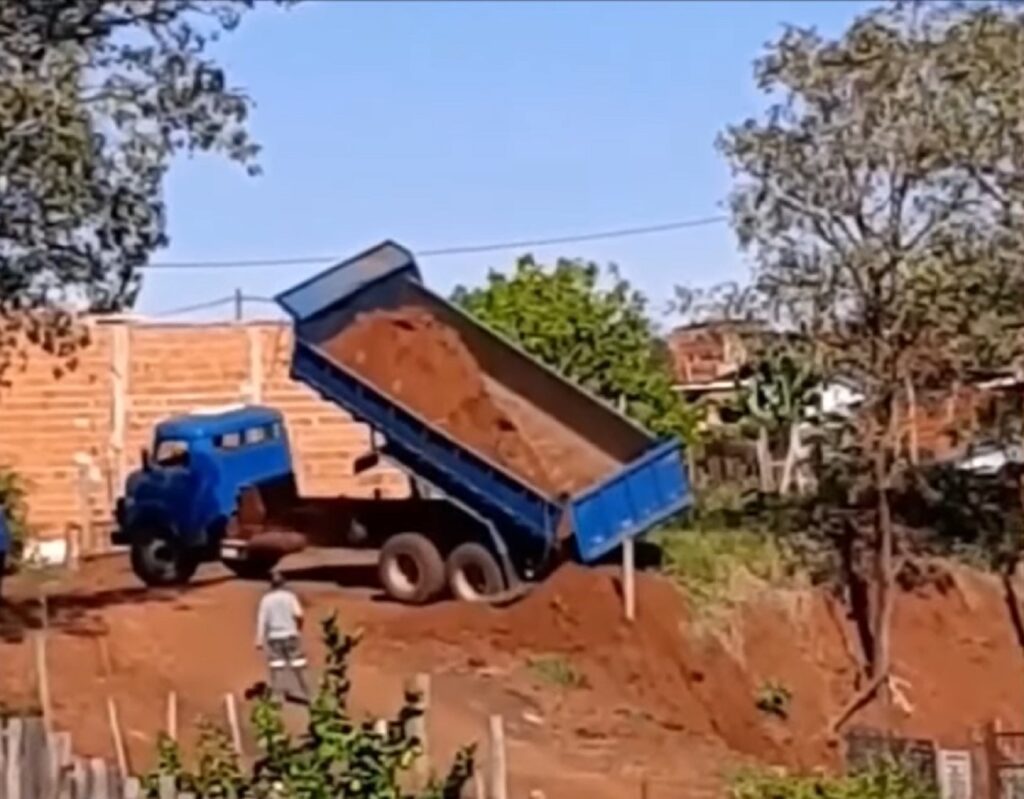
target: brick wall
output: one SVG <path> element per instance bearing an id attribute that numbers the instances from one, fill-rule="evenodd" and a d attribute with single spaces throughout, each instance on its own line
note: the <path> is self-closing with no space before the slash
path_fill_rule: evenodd
<path id="1" fill-rule="evenodd" d="M 382 467 L 355 477 L 352 461 L 368 449 L 368 429 L 287 376 L 292 343 L 290 327 L 276 323 L 183 325 L 105 320 L 90 322 L 92 343 L 78 355 L 77 367 L 57 377 L 58 361 L 38 351 L 29 351 L 27 360 L 7 374 L 9 385 L 0 389 L 0 464 L 17 470 L 28 483 L 30 491 L 30 521 L 42 536 L 62 535 L 67 525 L 82 520 L 79 476 L 85 469 L 89 515 L 98 526 L 107 523 L 127 473 L 138 466 L 140 449 L 150 442 L 153 425 L 161 419 L 199 407 L 244 402 L 262 402 L 283 411 L 291 437 L 299 487 L 305 495 L 398 496 L 408 490 L 405 480 L 399 472 Z"/>

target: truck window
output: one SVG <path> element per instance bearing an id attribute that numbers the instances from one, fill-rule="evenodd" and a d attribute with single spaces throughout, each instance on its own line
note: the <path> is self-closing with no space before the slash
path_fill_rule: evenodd
<path id="1" fill-rule="evenodd" d="M 224 450 L 229 450 L 238 449 L 242 444 L 242 435 L 239 431 L 222 434 L 214 437 L 214 445 L 217 449 Z"/>
<path id="2" fill-rule="evenodd" d="M 189 463 L 189 450 L 187 441 L 168 439 L 159 442 L 154 455 L 154 460 L 158 466 L 165 468 L 178 467 L 187 467 Z"/>
<path id="3" fill-rule="evenodd" d="M 255 427 L 245 430 L 245 444 L 249 445 L 262 443 L 268 439 L 267 431 L 265 427 Z"/>

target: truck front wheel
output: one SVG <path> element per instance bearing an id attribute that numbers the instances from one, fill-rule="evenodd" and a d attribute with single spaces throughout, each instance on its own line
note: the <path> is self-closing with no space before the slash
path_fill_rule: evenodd
<path id="1" fill-rule="evenodd" d="M 477 542 L 468 542 L 460 545 L 453 550 L 447 559 L 446 570 L 447 581 L 452 594 L 456 599 L 464 601 L 477 601 L 486 596 L 499 593 L 506 588 L 501 566 L 488 548 Z"/>
<path id="2" fill-rule="evenodd" d="M 416 533 L 402 533 L 389 538 L 381 549 L 378 562 L 379 579 L 386 593 L 397 601 L 413 604 L 424 604 L 436 598 L 444 588 L 445 578 L 445 568 L 439 550 L 426 536 Z"/>
<path id="3" fill-rule="evenodd" d="M 133 532 L 131 548 L 131 564 L 134 572 L 143 582 L 152 587 L 186 584 L 194 574 L 198 566 L 198 558 L 178 545 L 169 534 L 163 531 L 150 529 Z"/>

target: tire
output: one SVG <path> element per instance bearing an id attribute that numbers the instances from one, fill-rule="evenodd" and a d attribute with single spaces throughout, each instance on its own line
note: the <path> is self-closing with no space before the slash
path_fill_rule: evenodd
<path id="1" fill-rule="evenodd" d="M 442 592 L 445 584 L 445 567 L 438 548 L 424 535 L 417 533 L 401 533 L 388 539 L 380 551 L 378 563 L 378 575 L 383 588 L 391 598 L 403 603 L 419 605 L 430 602 Z"/>
<path id="2" fill-rule="evenodd" d="M 237 577 L 244 580 L 256 580 L 267 579 L 280 560 L 280 558 L 272 557 L 253 556 L 246 558 L 223 560 L 223 564 Z"/>
<path id="3" fill-rule="evenodd" d="M 446 562 L 446 578 L 450 591 L 455 598 L 462 601 L 478 601 L 483 597 L 499 593 L 506 589 L 506 581 L 500 564 L 490 550 L 482 544 L 474 542 L 468 542 L 460 545 L 451 552 Z"/>
<path id="4" fill-rule="evenodd" d="M 131 555 L 131 563 L 134 573 L 147 585 L 153 587 L 187 584 L 198 567 L 198 559 L 192 554 L 184 550 L 164 531 L 152 529 L 137 530 L 132 534 Z"/>

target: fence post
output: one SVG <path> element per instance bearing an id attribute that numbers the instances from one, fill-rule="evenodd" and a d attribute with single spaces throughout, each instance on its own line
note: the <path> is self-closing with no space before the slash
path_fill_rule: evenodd
<path id="1" fill-rule="evenodd" d="M 20 776 L 21 780 L 21 796 L 25 799 L 35 799 L 49 796 L 50 761 L 47 744 L 47 734 L 43 720 L 36 716 L 23 721 L 22 731 Z"/>
<path id="2" fill-rule="evenodd" d="M 623 542 L 622 548 L 623 558 L 623 578 L 622 582 L 624 606 L 624 612 L 627 622 L 633 622 L 635 618 L 635 544 L 633 537 L 628 537 Z"/>
<path id="3" fill-rule="evenodd" d="M 137 777 L 130 777 L 124 780 L 123 799 L 142 799 L 142 789 L 140 781 Z"/>
<path id="4" fill-rule="evenodd" d="M 503 717 L 499 715 L 491 715 L 489 721 L 489 740 L 490 746 L 489 769 L 489 799 L 508 799 L 507 772 Z"/>
<path id="5" fill-rule="evenodd" d="M 224 700 L 227 719 L 233 748 L 236 754 L 241 757 L 243 753 L 243 747 L 235 697 L 232 692 L 225 694 Z"/>
<path id="6" fill-rule="evenodd" d="M 173 741 L 177 741 L 177 696 L 175 691 L 171 690 L 168 694 L 167 700 L 166 719 L 166 735 Z"/>
<path id="7" fill-rule="evenodd" d="M 110 729 L 118 767 L 118 771 L 122 779 L 129 777 L 129 769 L 127 753 L 122 735 L 116 703 L 112 697 L 107 697 L 107 710 Z"/>
<path id="8" fill-rule="evenodd" d="M 6 741 L 6 770 L 5 779 L 6 799 L 21 799 L 21 772 L 23 721 L 19 718 L 13 718 L 8 721 Z"/>
<path id="9" fill-rule="evenodd" d="M 113 799 L 111 792 L 111 782 L 106 762 L 100 758 L 90 758 L 89 763 L 90 789 L 90 799 Z"/>
<path id="10" fill-rule="evenodd" d="M 159 777 L 158 786 L 158 795 L 159 799 L 177 799 L 177 787 L 174 775 L 164 774 Z"/>
<path id="11" fill-rule="evenodd" d="M 419 788 L 424 787 L 429 779 L 430 768 L 428 735 L 427 726 L 427 713 L 429 709 L 430 697 L 430 678 L 428 674 L 418 673 L 407 682 L 405 690 L 406 700 L 417 712 L 407 721 L 406 734 L 416 739 L 420 745 L 420 754 L 413 766 L 412 772 Z"/>

